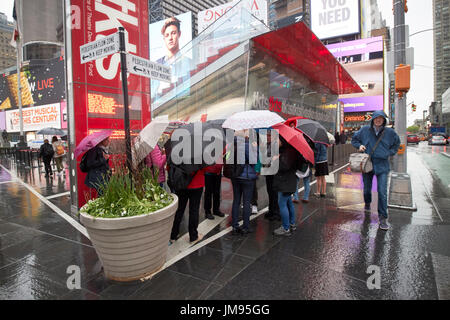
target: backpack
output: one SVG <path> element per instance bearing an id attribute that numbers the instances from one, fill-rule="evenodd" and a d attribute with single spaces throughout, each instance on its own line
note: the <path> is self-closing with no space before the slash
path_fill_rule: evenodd
<path id="1" fill-rule="evenodd" d="M 188 187 L 192 180 L 195 174 L 191 175 L 189 174 L 184 170 L 180 167 L 172 163 L 171 163 L 169 164 L 168 165 L 168 184 L 171 189 L 175 191 L 183 190 L 188 189 Z"/>
<path id="2" fill-rule="evenodd" d="M 237 145 L 235 141 L 234 146 L 234 163 L 228 163 L 226 162 L 231 162 L 229 158 L 232 150 L 228 150 L 225 154 L 223 158 L 223 176 L 230 179 L 236 178 L 240 176 L 244 170 L 245 166 L 246 165 L 240 164 L 236 164 L 237 162 Z"/>
<path id="3" fill-rule="evenodd" d="M 89 168 L 87 164 L 87 151 L 83 156 L 80 163 L 80 170 L 85 173 L 87 173 L 89 170 Z"/>
<path id="4" fill-rule="evenodd" d="M 42 153 L 43 157 L 44 157 L 48 158 L 53 157 L 54 153 L 53 147 L 49 144 L 44 144 L 42 148 L 43 148 L 43 152 Z"/>
<path id="5" fill-rule="evenodd" d="M 56 146 L 56 151 L 57 155 L 63 155 L 65 152 L 64 147 L 60 144 Z"/>

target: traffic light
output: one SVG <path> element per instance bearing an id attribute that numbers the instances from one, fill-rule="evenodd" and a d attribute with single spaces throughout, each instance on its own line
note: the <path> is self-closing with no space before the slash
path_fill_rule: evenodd
<path id="1" fill-rule="evenodd" d="M 414 104 L 412 104 L 412 111 L 415 112 L 416 112 L 416 105 Z"/>
<path id="2" fill-rule="evenodd" d="M 408 12 L 407 1 L 408 0 L 404 0 L 404 10 L 406 14 Z"/>

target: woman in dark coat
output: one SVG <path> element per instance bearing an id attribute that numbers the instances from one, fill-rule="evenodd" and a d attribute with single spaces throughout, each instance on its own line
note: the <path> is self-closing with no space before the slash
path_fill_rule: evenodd
<path id="1" fill-rule="evenodd" d="M 296 220 L 295 209 L 292 200 L 292 196 L 297 187 L 297 178 L 296 174 L 297 166 L 300 160 L 299 153 L 280 136 L 280 144 L 279 155 L 274 157 L 274 161 L 279 156 L 279 168 L 278 172 L 275 176 L 273 181 L 274 189 L 278 191 L 278 202 L 280 213 L 282 220 L 282 224 L 278 229 L 274 230 L 274 234 L 277 235 L 290 236 L 292 231 L 296 229 Z"/>
<path id="2" fill-rule="evenodd" d="M 110 142 L 109 137 L 101 142 L 96 146 L 88 151 L 87 152 L 86 159 L 88 171 L 85 181 L 85 185 L 96 190 L 99 196 L 103 195 L 103 191 L 101 186 L 109 180 L 110 173 L 109 158 L 109 154 L 107 148 Z"/>

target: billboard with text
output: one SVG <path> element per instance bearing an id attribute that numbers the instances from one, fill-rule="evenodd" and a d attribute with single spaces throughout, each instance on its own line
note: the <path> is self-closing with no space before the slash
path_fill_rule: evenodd
<path id="1" fill-rule="evenodd" d="M 360 0 L 315 0 L 311 2 L 311 29 L 316 34 L 319 39 L 327 39 L 346 35 L 355 34 L 360 32 Z"/>
<path id="2" fill-rule="evenodd" d="M 148 7 L 148 0 L 106 1 L 82 0 L 65 0 L 70 4 L 71 12 L 71 25 L 66 26 L 68 47 L 65 51 L 68 56 L 68 74 L 71 93 L 67 100 L 67 110 L 69 121 L 70 150 L 72 152 L 82 139 L 94 130 L 109 129 L 117 131 L 124 130 L 123 111 L 123 95 L 121 74 L 120 53 L 114 53 L 108 56 L 82 64 L 80 60 L 80 46 L 100 39 L 117 32 L 119 27 L 123 27 L 125 31 L 126 52 L 149 60 Z M 143 128 L 150 120 L 150 83 L 148 78 L 143 77 L 128 73 L 128 91 L 131 117 L 130 122 L 130 131 L 136 132 Z M 71 192 L 72 206 L 80 207 L 86 202 L 85 194 L 92 193 L 84 184 L 86 174 L 79 171 L 79 158 L 70 160 L 71 169 L 76 169 L 76 178 L 71 175 Z M 121 156 L 125 151 L 125 141 L 122 136 L 111 144 L 112 156 Z"/>

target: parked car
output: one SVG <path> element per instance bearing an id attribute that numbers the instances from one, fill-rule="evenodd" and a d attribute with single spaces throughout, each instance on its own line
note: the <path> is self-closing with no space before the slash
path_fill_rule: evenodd
<path id="1" fill-rule="evenodd" d="M 414 134 L 410 134 L 408 135 L 407 136 L 407 143 L 413 143 L 418 144 L 420 141 L 420 139 L 418 135 Z"/>
<path id="2" fill-rule="evenodd" d="M 437 136 L 432 136 L 432 138 L 428 140 L 428 144 L 431 145 L 446 145 L 448 143 L 447 140 L 444 136 L 439 135 Z"/>

